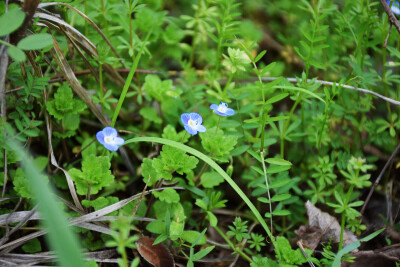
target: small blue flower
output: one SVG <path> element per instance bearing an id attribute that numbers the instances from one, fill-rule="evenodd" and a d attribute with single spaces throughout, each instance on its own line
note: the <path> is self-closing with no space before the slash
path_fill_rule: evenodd
<path id="1" fill-rule="evenodd" d="M 201 115 L 197 113 L 183 113 L 181 116 L 181 120 L 184 125 L 185 130 L 190 134 L 192 135 L 196 135 L 199 132 L 205 132 L 206 130 L 206 128 L 202 125 L 203 119 Z"/>
<path id="2" fill-rule="evenodd" d="M 229 106 L 225 103 L 222 102 L 218 105 L 214 104 L 210 105 L 210 109 L 211 109 L 217 114 L 221 116 L 231 116 L 235 114 L 235 111 L 232 109 L 227 107 Z"/>
<path id="3" fill-rule="evenodd" d="M 392 12 L 397 15 L 400 15 L 400 5 L 399 1 L 393 1 L 393 3 L 391 7 Z M 390 6 L 391 1 L 389 0 L 387 0 L 387 4 Z"/>
<path id="4" fill-rule="evenodd" d="M 124 144 L 125 140 L 122 138 L 117 136 L 117 131 L 115 128 L 111 127 L 106 127 L 101 131 L 97 132 L 96 137 L 99 142 L 107 149 L 111 151 L 117 151 L 119 147 L 120 146 Z"/>

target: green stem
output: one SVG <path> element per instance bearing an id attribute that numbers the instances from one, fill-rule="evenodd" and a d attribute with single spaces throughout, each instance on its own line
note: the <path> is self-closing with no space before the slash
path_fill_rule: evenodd
<path id="1" fill-rule="evenodd" d="M 131 83 L 135 72 L 137 68 L 139 61 L 144 50 L 144 48 L 152 32 L 153 28 L 151 28 L 149 32 L 147 34 L 144 41 L 143 40 L 142 46 L 140 50 L 136 56 L 129 73 L 124 85 L 123 89 L 116 108 L 112 118 L 111 127 L 114 127 L 115 124 L 119 113 Z"/>
<path id="2" fill-rule="evenodd" d="M 187 134 L 186 130 L 185 133 L 181 141 L 182 145 L 184 142 L 185 138 Z"/>
<path id="3" fill-rule="evenodd" d="M 220 115 L 217 123 L 216 131 L 215 134 L 219 133 L 218 132 L 220 122 L 221 118 Z"/>
<path id="4" fill-rule="evenodd" d="M 236 247 L 229 239 L 223 231 L 217 226 L 213 226 L 216 230 L 226 242 L 233 250 L 249 262 L 251 263 L 253 262 L 250 257 L 241 250 Z"/>
<path id="5" fill-rule="evenodd" d="M 104 4 L 104 0 L 101 0 L 102 15 L 103 15 L 105 25 L 106 33 L 107 37 L 111 36 L 109 35 L 108 22 L 105 15 L 106 14 L 106 10 Z"/>
<path id="6" fill-rule="evenodd" d="M 342 248 L 343 244 L 343 240 L 346 217 L 347 209 L 348 208 L 347 206 L 350 200 L 351 195 L 354 188 L 354 184 L 352 184 L 346 195 L 346 199 L 344 201 L 344 210 L 342 214 L 341 229 L 339 247 L 339 252 Z M 359 171 L 358 169 L 356 175 L 358 178 Z"/>
<path id="7" fill-rule="evenodd" d="M 99 76 L 100 92 L 100 98 L 101 110 L 103 116 L 104 114 L 104 92 L 103 81 L 102 68 L 102 64 L 99 60 Z"/>
<path id="8" fill-rule="evenodd" d="M 300 102 L 302 97 L 302 92 L 300 92 L 298 97 L 295 102 L 290 111 L 289 116 L 285 123 L 280 137 L 281 141 L 281 157 L 284 158 L 284 141 L 286 134 L 286 132 L 288 128 L 292 117 L 295 110 L 297 106 Z"/>
<path id="9" fill-rule="evenodd" d="M 223 92 L 224 90 L 224 93 L 225 95 L 228 88 L 229 87 L 232 80 L 234 76 L 234 74 L 232 71 L 229 76 L 228 80 L 225 86 Z"/>
<path id="10" fill-rule="evenodd" d="M 262 163 L 263 171 L 265 179 L 265 181 L 267 189 L 267 193 L 269 201 L 270 220 L 270 227 L 272 234 L 273 232 L 272 208 L 271 198 L 269 189 L 269 185 L 267 173 L 266 166 L 265 167 L 264 152 L 262 151 L 260 151 L 261 163 Z"/>

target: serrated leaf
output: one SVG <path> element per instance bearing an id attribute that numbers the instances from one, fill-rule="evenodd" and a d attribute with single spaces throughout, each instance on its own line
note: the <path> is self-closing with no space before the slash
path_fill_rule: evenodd
<path id="1" fill-rule="evenodd" d="M 224 180 L 222 176 L 216 172 L 206 172 L 201 176 L 200 181 L 201 179 L 201 185 L 205 188 L 212 188 L 221 184 Z"/>
<path id="2" fill-rule="evenodd" d="M 162 201 L 164 201 L 168 203 L 177 203 L 180 201 L 180 197 L 176 190 L 172 188 L 167 188 L 160 192 L 158 191 L 153 191 L 153 195 L 157 198 L 158 198 Z"/>

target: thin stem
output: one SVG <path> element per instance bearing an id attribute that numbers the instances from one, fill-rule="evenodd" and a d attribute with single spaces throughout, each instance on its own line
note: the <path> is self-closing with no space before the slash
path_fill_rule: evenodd
<path id="1" fill-rule="evenodd" d="M 187 134 L 186 130 L 185 133 L 181 141 L 182 145 L 184 142 L 185 138 Z"/>
<path id="2" fill-rule="evenodd" d="M 250 257 L 241 250 L 236 247 L 229 239 L 223 231 L 217 226 L 213 226 L 216 230 L 232 249 L 241 256 L 249 262 L 251 263 L 253 262 Z"/>
<path id="3" fill-rule="evenodd" d="M 229 87 L 232 80 L 234 76 L 234 74 L 232 71 L 229 76 L 228 80 L 225 86 L 223 92 L 224 90 L 224 93 L 225 95 L 228 88 Z"/>
<path id="4" fill-rule="evenodd" d="M 339 247 L 339 252 L 342 248 L 343 244 L 343 239 L 345 224 L 347 210 L 351 195 L 354 188 L 354 184 L 352 184 L 346 195 L 346 199 L 344 201 L 344 210 L 342 214 L 341 229 Z M 359 174 L 359 170 L 357 170 L 356 175 L 358 179 Z"/>
<path id="5" fill-rule="evenodd" d="M 269 201 L 270 220 L 270 226 L 271 232 L 273 235 L 273 231 L 272 208 L 271 198 L 269 189 L 269 185 L 267 173 L 266 166 L 265 167 L 264 152 L 262 151 L 260 151 L 261 163 L 262 163 L 264 176 L 267 189 L 267 193 Z"/>
<path id="6" fill-rule="evenodd" d="M 301 91 L 293 106 L 292 105 L 292 109 L 290 111 L 289 116 L 285 123 L 280 137 L 281 141 L 281 157 L 284 158 L 284 141 L 286 134 L 286 132 L 288 128 L 292 117 L 295 110 L 295 109 L 300 102 L 300 101 L 302 97 L 302 93 Z"/>
<path id="7" fill-rule="evenodd" d="M 110 36 L 108 26 L 108 22 L 105 15 L 106 13 L 105 5 L 104 4 L 104 0 L 101 0 L 102 15 L 103 15 L 105 26 L 107 38 L 108 37 Z"/>
<path id="8" fill-rule="evenodd" d="M 102 66 L 102 62 L 99 61 L 99 76 L 100 92 L 100 98 L 101 110 L 103 117 L 104 115 L 104 92 L 103 81 Z"/>
<path id="9" fill-rule="evenodd" d="M 218 133 L 218 131 L 221 118 L 220 115 L 218 119 L 215 135 L 216 134 Z"/>

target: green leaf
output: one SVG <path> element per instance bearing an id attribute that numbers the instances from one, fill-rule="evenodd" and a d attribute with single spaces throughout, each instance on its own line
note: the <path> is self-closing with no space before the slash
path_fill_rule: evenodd
<path id="1" fill-rule="evenodd" d="M 7 35 L 13 32 L 19 28 L 22 24 L 25 18 L 25 13 L 17 8 L 15 8 L 0 16 L 0 37 Z"/>
<path id="2" fill-rule="evenodd" d="M 46 33 L 41 33 L 32 35 L 26 37 L 19 42 L 17 46 L 19 48 L 23 50 L 40 50 L 49 47 L 53 45 L 53 39 L 51 35 Z"/>
<path id="3" fill-rule="evenodd" d="M 271 213 L 275 216 L 286 216 L 291 214 L 292 213 L 288 210 L 276 210 Z"/>
<path id="4" fill-rule="evenodd" d="M 164 146 L 160 154 L 160 158 L 153 159 L 153 166 L 156 170 L 159 175 L 167 180 L 172 179 L 172 174 L 174 171 L 181 175 L 185 173 L 186 174 L 190 174 L 197 165 L 198 159 L 192 156 L 186 155 L 186 153 L 176 148 L 169 146 Z"/>
<path id="5" fill-rule="evenodd" d="M 158 220 L 150 222 L 146 225 L 146 229 L 150 232 L 156 234 L 160 234 L 165 233 L 165 223 L 162 221 Z"/>
<path id="6" fill-rule="evenodd" d="M 194 254 L 192 258 L 193 261 L 197 261 L 201 259 L 211 252 L 215 247 L 216 246 L 212 246 L 208 247 Z"/>
<path id="7" fill-rule="evenodd" d="M 170 239 L 174 241 L 181 237 L 182 234 L 184 229 L 184 223 L 182 222 L 172 221 L 170 225 L 169 231 L 170 237 Z"/>
<path id="8" fill-rule="evenodd" d="M 142 161 L 144 162 L 141 164 L 143 180 L 144 183 L 148 184 L 148 186 L 151 186 L 155 184 L 161 177 L 153 166 L 153 160 L 146 158 Z M 148 181 L 149 177 L 151 180 L 148 182 Z"/>
<path id="9" fill-rule="evenodd" d="M 361 245 L 361 242 L 366 242 L 372 239 L 378 235 L 386 229 L 380 229 L 369 235 L 353 243 L 348 245 L 338 252 L 335 257 L 332 267 L 340 267 L 341 265 L 341 258 L 346 254 L 352 251 L 357 248 Z"/>
<path id="10" fill-rule="evenodd" d="M 206 188 L 212 188 L 219 185 L 220 184 L 225 180 L 223 178 L 219 173 L 215 172 L 206 172 L 201 176 L 200 181 L 201 179 L 201 185 Z"/>
<path id="11" fill-rule="evenodd" d="M 250 146 L 248 145 L 243 145 L 238 147 L 237 147 L 230 152 L 231 156 L 238 156 L 242 154 L 248 150 Z"/>
<path id="12" fill-rule="evenodd" d="M 153 107 L 145 107 L 139 110 L 140 115 L 145 119 L 151 121 L 157 124 L 161 124 L 162 122 L 162 120 L 158 115 L 156 111 Z"/>
<path id="13" fill-rule="evenodd" d="M 255 64 L 256 63 L 265 55 L 267 51 L 265 50 L 262 51 L 258 54 L 254 60 Z"/>
<path id="14" fill-rule="evenodd" d="M 265 159 L 266 162 L 272 164 L 283 166 L 291 166 L 292 164 L 292 163 L 283 159 L 277 158 L 269 158 Z"/>
<path id="15" fill-rule="evenodd" d="M 265 105 L 274 103 L 279 101 L 285 98 L 290 94 L 287 93 L 283 93 L 276 95 L 268 99 L 265 103 Z"/>
<path id="16" fill-rule="evenodd" d="M 110 169 L 111 165 L 109 157 L 105 156 L 101 156 L 97 157 L 94 155 L 90 155 L 82 160 L 82 171 L 74 168 L 69 171 L 72 179 L 76 185 L 77 193 L 80 195 L 86 195 L 88 191 L 90 185 L 90 190 L 91 194 L 96 194 L 104 187 L 108 186 L 114 181 L 114 177 L 111 173 Z"/>
<path id="17" fill-rule="evenodd" d="M 213 154 L 215 159 L 222 162 L 227 162 L 228 160 L 229 154 L 233 149 L 237 142 L 237 136 L 231 135 L 226 135 L 220 128 L 216 135 L 216 127 L 208 129 L 205 133 L 200 133 L 200 135 L 202 142 L 201 142 L 204 149 L 211 154 Z"/>
<path id="18" fill-rule="evenodd" d="M 181 236 L 181 239 L 191 244 L 194 244 L 197 238 L 198 240 L 199 236 L 200 238 L 196 244 L 197 245 L 202 245 L 206 244 L 206 237 L 199 232 L 198 231 L 188 230 L 189 231 L 184 231 Z"/>
<path id="19" fill-rule="evenodd" d="M 162 137 L 168 139 L 173 140 L 171 141 L 181 142 L 184 136 L 185 136 L 185 141 L 184 139 L 183 142 L 183 143 L 187 142 L 189 138 L 189 135 L 186 134 L 186 137 L 185 134 L 187 132 L 184 130 L 178 133 L 177 134 L 176 128 L 171 125 L 167 125 L 163 130 L 163 132 Z"/>
<path id="20" fill-rule="evenodd" d="M 26 60 L 26 56 L 24 52 L 20 49 L 14 46 L 9 46 L 8 49 L 8 53 L 13 60 L 17 62 L 24 62 Z"/>
<path id="21" fill-rule="evenodd" d="M 161 102 L 166 95 L 167 91 L 171 90 L 172 86 L 172 80 L 168 80 L 162 81 L 161 80 L 158 75 L 151 74 L 147 75 L 145 79 L 145 83 L 143 84 L 143 88 L 146 94 L 147 94 L 155 99 Z"/>
<path id="22" fill-rule="evenodd" d="M 29 241 L 22 246 L 23 251 L 27 253 L 36 253 L 41 251 L 42 249 L 41 244 L 37 238 L 36 238 Z"/>
<path id="23" fill-rule="evenodd" d="M 267 170 L 267 174 L 272 174 L 282 172 L 290 169 L 290 166 L 284 165 L 282 166 L 273 166 L 268 168 Z"/>
<path id="24" fill-rule="evenodd" d="M 152 192 L 155 197 L 161 199 L 159 200 L 164 201 L 168 203 L 177 203 L 180 201 L 180 197 L 176 190 L 172 188 L 167 188 L 160 192 L 161 191 L 154 191 Z"/>

